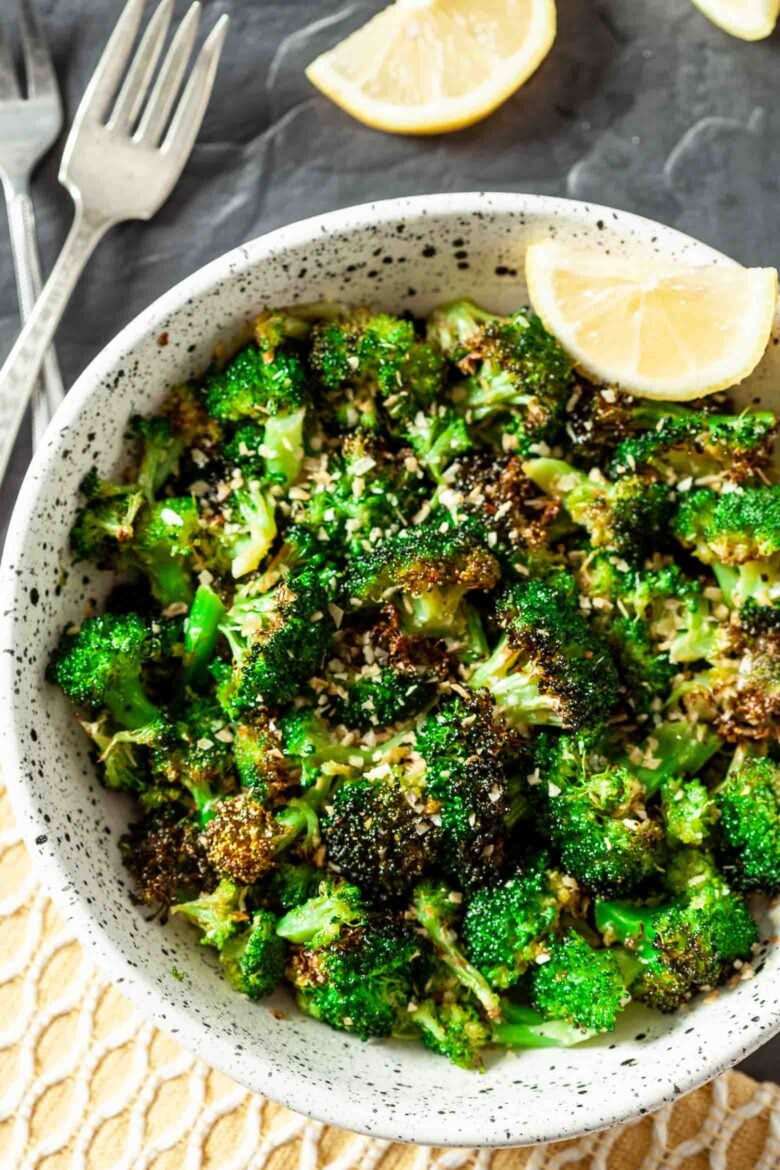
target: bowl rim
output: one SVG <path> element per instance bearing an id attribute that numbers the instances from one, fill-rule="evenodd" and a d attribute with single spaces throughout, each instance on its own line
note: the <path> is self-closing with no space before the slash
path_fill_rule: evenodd
<path id="1" fill-rule="evenodd" d="M 191 301 L 198 300 L 229 272 L 235 277 L 272 255 L 313 241 L 328 231 L 353 230 L 403 217 L 542 212 L 586 219 L 609 218 L 611 230 L 624 226 L 649 243 L 660 233 L 716 263 L 734 264 L 733 260 L 691 236 L 645 217 L 587 201 L 513 192 L 460 192 L 445 194 L 405 196 L 349 206 L 282 226 L 228 251 L 174 285 L 129 322 L 86 366 L 58 409 L 27 470 L 10 520 L 0 571 L 6 602 L 0 615 L 0 647 L 13 648 L 15 580 L 10 568 L 22 554 L 25 536 L 35 508 L 38 485 L 56 451 L 53 437 L 72 423 L 120 357 L 158 324 Z M 776 1019 L 749 1019 L 744 1030 L 715 1052 L 690 1054 L 684 1070 L 670 1069 L 669 1083 L 641 1086 L 621 1105 L 606 1103 L 589 1123 L 571 1111 L 554 1126 L 525 1118 L 522 1131 L 508 1132 L 506 1119 L 476 1118 L 458 1131 L 457 1144 L 437 1127 L 436 1117 L 415 1118 L 403 1134 L 391 1117 L 382 1120 L 367 1101 L 354 1100 L 332 1083 L 319 1097 L 316 1108 L 302 1098 L 295 1070 L 270 1066 L 259 1050 L 254 1059 L 257 1072 L 251 1090 L 315 1120 L 375 1138 L 443 1147 L 497 1148 L 565 1140 L 641 1118 L 725 1072 L 780 1031 L 780 1013 Z M 45 851 L 37 838 L 46 828 L 22 777 L 20 744 L 16 736 L 13 709 L 13 654 L 7 649 L 0 657 L 0 730 L 4 748 L 3 776 L 22 835 L 34 863 L 34 870 L 91 959 L 114 981 L 142 1016 L 176 1039 L 184 1048 L 234 1079 L 231 1042 L 204 1030 L 194 1013 L 180 1006 L 141 969 L 131 963 L 98 923 L 97 916 L 74 892 L 60 856 Z"/>

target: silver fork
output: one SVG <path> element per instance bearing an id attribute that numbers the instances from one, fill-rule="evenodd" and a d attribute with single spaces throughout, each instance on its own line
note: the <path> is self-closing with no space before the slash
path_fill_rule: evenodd
<path id="1" fill-rule="evenodd" d="M 64 152 L 59 176 L 76 204 L 73 225 L 46 284 L 0 373 L 0 478 L 4 475 L 13 444 L 45 355 L 75 285 L 94 248 L 112 226 L 127 219 L 150 219 L 171 193 L 188 158 L 206 110 L 229 20 L 221 15 L 202 47 L 178 98 L 197 32 L 200 10 L 198 2 L 193 3 L 178 28 L 153 86 L 152 79 L 170 24 L 174 0 L 160 0 L 131 61 L 131 55 L 146 0 L 128 0 L 79 107 Z"/>
<path id="2" fill-rule="evenodd" d="M 19 26 L 26 85 L 26 98 L 22 92 L 9 45 L 0 26 L 0 173 L 6 200 L 12 251 L 22 321 L 26 320 L 41 290 L 41 270 L 35 232 L 34 210 L 29 191 L 30 178 L 36 166 L 53 145 L 62 128 L 63 116 L 59 90 L 43 30 L 30 0 L 19 0 Z M 43 363 L 43 378 L 36 388 L 33 400 L 33 447 L 37 446 L 49 419 L 63 397 L 63 386 L 54 349 L 49 347 Z"/>

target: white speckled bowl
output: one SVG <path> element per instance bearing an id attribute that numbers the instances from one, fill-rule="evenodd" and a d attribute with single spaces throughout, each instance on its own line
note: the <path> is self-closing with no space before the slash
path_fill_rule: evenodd
<path id="1" fill-rule="evenodd" d="M 121 454 L 125 422 L 132 413 L 153 410 L 168 387 L 205 368 L 216 342 L 236 333 L 264 305 L 335 298 L 424 312 L 440 301 L 466 294 L 501 312 L 524 304 L 523 259 L 528 242 L 550 237 L 590 242 L 604 249 L 698 262 L 732 263 L 698 242 L 652 222 L 598 207 L 538 196 L 468 194 L 399 199 L 341 211 L 284 228 L 225 255 L 172 290 L 131 323 L 88 367 L 59 411 L 22 487 L 5 551 L 2 631 L 3 771 L 37 868 L 88 950 L 143 1013 L 207 1061 L 250 1087 L 312 1117 L 381 1137 L 435 1145 L 497 1146 L 545 1142 L 612 1125 L 657 1108 L 732 1065 L 780 1028 L 780 951 L 770 952 L 756 978 L 679 1016 L 665 1017 L 631 1009 L 616 1035 L 567 1051 L 549 1050 L 497 1058 L 483 1075 L 461 1071 L 415 1045 L 361 1042 L 301 1016 L 284 995 L 258 1006 L 232 992 L 184 924 L 150 924 L 131 903 L 116 844 L 129 809 L 97 784 L 83 737 L 62 697 L 43 680 L 46 660 L 60 629 L 106 589 L 106 576 L 70 562 L 66 544 L 81 477 L 92 463 L 109 473 Z M 751 384 L 755 393 L 778 382 L 776 348 Z M 767 937 L 780 926 L 778 911 L 761 923 Z M 276 1018 L 269 1009 L 284 1006 L 288 1018 Z"/>

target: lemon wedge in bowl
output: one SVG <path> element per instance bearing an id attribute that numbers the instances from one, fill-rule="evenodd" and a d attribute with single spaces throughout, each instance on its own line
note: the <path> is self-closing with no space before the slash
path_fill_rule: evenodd
<path id="1" fill-rule="evenodd" d="M 754 370 L 764 353 L 771 334 L 777 300 L 777 271 L 772 268 L 747 269 L 737 266 L 676 267 L 609 256 L 601 251 L 578 249 L 552 241 L 532 244 L 526 253 L 526 275 L 531 303 L 547 329 L 555 335 L 583 372 L 599 382 L 615 385 L 640 397 L 685 401 L 739 384 Z"/>
<path id="2" fill-rule="evenodd" d="M 431 134 L 463 128 L 487 116 L 527 80 L 548 53 L 556 33 L 556 10 L 554 0 L 397 0 L 347 38 L 317 59 L 305 70 L 310 81 L 339 106 L 365 124 L 384 131 L 411 134 Z"/>
<path id="3" fill-rule="evenodd" d="M 694 4 L 714 23 L 723 30 L 738 38 L 750 41 L 762 39 L 769 36 L 775 27 L 780 9 L 780 0 L 693 0 Z"/>

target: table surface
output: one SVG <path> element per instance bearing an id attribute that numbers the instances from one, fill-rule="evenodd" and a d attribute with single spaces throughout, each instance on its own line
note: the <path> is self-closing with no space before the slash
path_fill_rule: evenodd
<path id="1" fill-rule="evenodd" d="M 486 122 L 453 135 L 421 139 L 385 136 L 361 126 L 315 93 L 303 74 L 304 65 L 384 5 L 342 0 L 202 0 L 208 25 L 220 10 L 231 13 L 232 25 L 211 105 L 192 158 L 171 200 L 151 223 L 123 225 L 102 243 L 72 300 L 56 340 L 66 386 L 114 334 L 159 294 L 220 253 L 282 224 L 345 205 L 396 195 L 481 189 L 532 192 L 590 200 L 641 213 L 684 230 L 751 265 L 780 263 L 780 118 L 776 98 L 780 35 L 754 45 L 738 42 L 711 26 L 688 0 L 558 0 L 559 34 L 550 56 L 529 84 Z M 121 0 L 36 0 L 51 40 L 67 113 L 72 116 L 99 51 L 121 9 Z M 34 192 L 44 266 L 48 269 L 64 236 L 71 213 L 68 197 L 55 181 L 59 157 L 55 149 L 38 171 Z M 8 238 L 0 231 L 0 355 L 9 348 L 19 323 Z M 21 437 L 0 502 L 1 535 L 31 451 L 28 432 Z M 780 1080 L 780 1037 L 741 1066 L 756 1078 Z M 14 5 L 1 4 L 4 17 Z"/>

